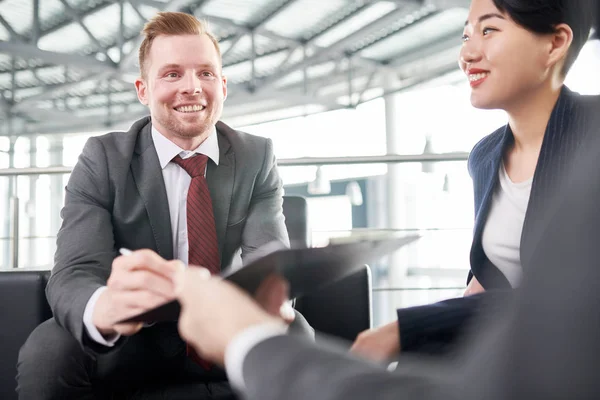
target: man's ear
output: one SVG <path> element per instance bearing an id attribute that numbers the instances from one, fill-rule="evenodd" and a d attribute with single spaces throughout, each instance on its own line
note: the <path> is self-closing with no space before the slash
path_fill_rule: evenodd
<path id="1" fill-rule="evenodd" d="M 225 101 L 227 97 L 228 92 L 227 89 L 227 77 L 223 75 L 222 78 L 222 82 L 223 96 L 224 96 L 223 100 Z"/>
<path id="2" fill-rule="evenodd" d="M 135 86 L 137 94 L 137 96 L 140 102 L 145 105 L 148 105 L 147 91 L 147 87 L 145 82 L 144 81 L 140 76 L 139 78 L 137 78 L 135 82 Z"/>
<path id="3" fill-rule="evenodd" d="M 558 25 L 555 32 L 549 35 L 551 39 L 548 56 L 548 67 L 555 65 L 565 59 L 572 43 L 573 39 L 573 32 L 570 26 L 564 23 Z"/>

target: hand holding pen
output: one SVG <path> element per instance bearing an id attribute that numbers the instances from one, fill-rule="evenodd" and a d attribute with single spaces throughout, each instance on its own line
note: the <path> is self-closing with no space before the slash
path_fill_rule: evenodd
<path id="1" fill-rule="evenodd" d="M 174 285 L 175 274 L 185 268 L 180 260 L 168 261 L 159 256 L 156 252 L 146 249 L 133 252 L 127 249 L 120 249 L 121 256 L 115 258 L 112 264 L 112 269 L 105 288 L 99 295 L 95 305 L 92 317 L 92 321 L 101 334 L 108 336 L 116 334 L 129 335 L 137 333 L 142 327 L 143 323 L 119 323 L 119 322 L 152 309 L 175 298 Z"/>

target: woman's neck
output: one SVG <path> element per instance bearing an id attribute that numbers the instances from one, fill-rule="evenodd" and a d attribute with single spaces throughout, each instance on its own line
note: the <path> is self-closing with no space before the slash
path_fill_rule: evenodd
<path id="1" fill-rule="evenodd" d="M 521 151 L 539 151 L 552 112 L 560 95 L 561 91 L 562 85 L 547 85 L 523 97 L 521 101 L 507 110 L 509 117 L 509 124 L 515 139 L 514 145 L 516 150 Z"/>

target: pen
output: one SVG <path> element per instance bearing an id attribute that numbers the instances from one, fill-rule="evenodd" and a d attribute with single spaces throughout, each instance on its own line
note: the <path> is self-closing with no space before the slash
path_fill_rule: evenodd
<path id="1" fill-rule="evenodd" d="M 119 251 L 120 254 L 124 256 L 127 256 L 132 254 L 133 252 L 130 250 L 126 248 L 120 248 Z"/>
<path id="2" fill-rule="evenodd" d="M 133 251 L 129 249 L 125 248 L 120 248 L 119 251 L 120 254 L 124 256 L 128 256 L 134 253 L 133 252 Z M 149 327 L 153 326 L 156 322 L 152 321 L 147 321 L 143 322 L 143 324 L 144 327 Z"/>
<path id="3" fill-rule="evenodd" d="M 124 256 L 128 256 L 134 253 L 133 252 L 133 251 L 129 249 L 125 248 L 120 248 L 119 251 L 120 254 Z M 210 278 L 211 276 L 210 272 L 207 270 L 206 270 L 203 268 L 207 273 L 206 275 L 206 279 Z M 186 265 L 181 261 L 180 260 L 181 266 L 181 268 L 184 269 L 186 268 Z"/>

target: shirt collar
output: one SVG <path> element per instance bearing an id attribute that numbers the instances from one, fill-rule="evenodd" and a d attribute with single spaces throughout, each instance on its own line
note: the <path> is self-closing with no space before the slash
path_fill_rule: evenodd
<path id="1" fill-rule="evenodd" d="M 153 125 L 152 128 L 152 137 L 157 153 L 161 167 L 163 170 L 175 156 L 179 155 L 183 158 L 187 158 L 195 153 L 207 155 L 217 166 L 219 163 L 219 149 L 217 135 L 214 125 L 209 135 L 195 150 L 191 151 L 184 150 L 161 134 Z"/>

